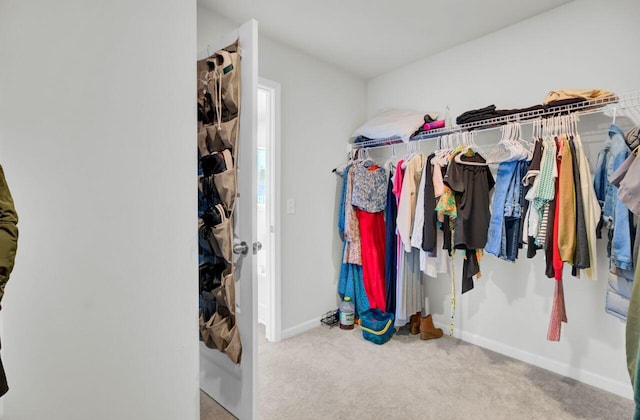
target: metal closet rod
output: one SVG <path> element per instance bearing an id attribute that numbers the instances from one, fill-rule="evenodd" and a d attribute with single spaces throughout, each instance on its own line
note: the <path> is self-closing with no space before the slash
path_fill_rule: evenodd
<path id="1" fill-rule="evenodd" d="M 459 125 L 426 131 L 424 137 L 418 136 L 409 139 L 410 143 L 436 140 L 445 135 L 477 128 L 474 132 L 481 132 L 495 130 L 510 122 L 517 122 L 521 124 L 532 124 L 538 121 L 542 117 L 552 116 L 559 113 L 576 113 L 580 115 L 585 115 L 603 112 L 610 109 L 622 109 L 634 107 L 640 107 L 640 91 L 635 91 L 612 97 L 594 99 L 572 104 L 545 109 L 525 112 Z M 408 143 L 397 137 L 396 138 L 378 139 L 350 144 L 352 151 L 363 148 L 372 149 Z"/>

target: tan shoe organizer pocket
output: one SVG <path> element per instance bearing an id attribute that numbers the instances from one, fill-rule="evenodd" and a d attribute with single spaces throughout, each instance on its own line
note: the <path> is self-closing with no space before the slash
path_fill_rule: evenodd
<path id="1" fill-rule="evenodd" d="M 207 78 L 209 91 L 214 95 L 217 95 L 218 86 L 222 85 L 221 100 L 223 105 L 231 116 L 237 116 L 240 105 L 239 89 L 238 87 L 240 75 L 238 59 L 238 54 L 233 54 L 223 50 L 214 53 L 212 58 L 206 61 L 214 63 L 214 70 L 207 73 L 206 78 Z"/>
<path id="2" fill-rule="evenodd" d="M 218 174 L 213 175 L 215 187 L 225 207 L 231 211 L 233 211 L 237 194 L 237 181 L 235 168 L 232 168 Z"/>
<path id="3" fill-rule="evenodd" d="M 242 348 L 240 338 L 239 328 L 235 324 L 224 337 L 226 342 L 228 343 L 224 351 L 230 358 L 236 364 L 240 363 L 242 351 Z"/>
<path id="4" fill-rule="evenodd" d="M 225 219 L 219 224 L 211 228 L 211 232 L 218 246 L 219 254 L 228 264 L 232 264 L 233 246 L 233 228 L 231 219 Z"/>
<path id="5" fill-rule="evenodd" d="M 213 100 L 212 106 L 215 110 L 216 117 L 210 125 L 211 119 L 205 124 L 201 124 L 198 134 L 198 149 L 201 157 L 214 153 L 223 152 L 227 169 L 199 182 L 200 191 L 205 194 L 209 193 L 210 188 L 203 188 L 205 180 L 210 187 L 212 183 L 222 203 L 217 205 L 222 221 L 214 226 L 206 226 L 201 220 L 199 226 L 200 243 L 216 256 L 221 258 L 226 262 L 227 268 L 222 275 L 221 285 L 212 291 L 217 305 L 216 311 L 207 321 L 201 316 L 199 321 L 201 337 L 206 346 L 225 352 L 234 363 L 240 363 L 242 351 L 240 336 L 235 317 L 235 278 L 233 260 L 233 215 L 237 194 L 237 167 L 236 162 L 239 127 L 240 95 L 240 55 L 235 51 L 239 48 L 235 45 L 228 51 L 220 50 L 207 59 L 198 62 L 198 97 L 203 98 L 207 90 Z M 213 70 L 209 64 L 213 62 Z"/>
<path id="6" fill-rule="evenodd" d="M 221 123 L 219 129 L 216 124 L 207 126 L 205 127 L 208 137 L 207 144 L 211 143 L 211 148 L 210 152 L 219 152 L 225 149 L 230 149 L 234 151 L 234 157 L 237 140 L 238 130 L 238 119 L 236 118 L 229 121 Z"/>

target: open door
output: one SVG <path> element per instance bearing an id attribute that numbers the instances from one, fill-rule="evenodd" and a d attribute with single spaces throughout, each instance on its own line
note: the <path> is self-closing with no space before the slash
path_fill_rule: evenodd
<path id="1" fill-rule="evenodd" d="M 233 261 L 235 266 L 236 294 L 236 323 L 239 329 L 242 348 L 242 356 L 240 364 L 235 365 L 227 355 L 215 349 L 210 349 L 200 342 L 200 386 L 203 391 L 241 420 L 257 418 L 257 275 L 256 254 L 261 245 L 257 243 L 256 216 L 257 179 L 256 170 L 257 127 L 258 49 L 257 21 L 252 20 L 218 40 L 211 40 L 207 51 L 201 52 L 197 59 L 203 59 L 212 53 L 238 41 L 241 50 L 241 98 L 240 102 L 237 163 L 238 196 L 236 200 L 234 215 L 234 250 Z"/>

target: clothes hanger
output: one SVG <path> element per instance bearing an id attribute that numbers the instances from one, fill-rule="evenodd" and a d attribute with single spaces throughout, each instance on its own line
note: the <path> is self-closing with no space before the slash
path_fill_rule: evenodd
<path id="1" fill-rule="evenodd" d="M 507 140 L 508 147 L 510 154 L 508 161 L 520 160 L 522 158 L 527 155 L 523 152 L 523 148 L 520 142 L 520 125 L 516 123 L 510 123 L 511 128 L 509 133 L 510 135 Z"/>
<path id="2" fill-rule="evenodd" d="M 486 161 L 483 163 L 479 162 L 475 162 L 463 161 L 462 158 L 466 151 L 463 151 L 463 152 L 456 154 L 454 158 L 455 162 L 459 163 L 460 164 L 471 166 L 488 166 L 488 164 Z M 479 156 L 479 153 L 475 153 L 478 154 Z"/>
<path id="3" fill-rule="evenodd" d="M 435 156 L 431 159 L 431 164 L 437 164 L 440 166 L 445 166 L 448 161 L 446 157 L 450 154 L 449 139 L 449 134 L 444 134 L 439 137 L 438 143 L 439 141 L 438 149 L 434 151 Z"/>
<path id="4" fill-rule="evenodd" d="M 330 172 L 335 173 L 342 175 L 344 171 L 349 164 L 353 162 L 353 158 L 354 150 L 352 149 L 351 148 L 347 154 L 347 160 L 343 163 L 339 165 Z"/>
<path id="5" fill-rule="evenodd" d="M 361 149 L 360 148 L 360 153 L 359 157 L 360 162 L 358 162 L 362 165 L 366 165 L 364 164 L 369 163 L 376 164 L 376 162 L 370 157 L 369 150 L 365 148 Z"/>
<path id="6" fill-rule="evenodd" d="M 514 160 L 519 160 L 519 156 L 522 155 L 522 148 L 518 142 L 513 139 L 518 137 L 516 124 L 512 123 L 509 123 L 501 128 L 502 132 L 500 141 L 496 144 L 487 157 L 487 164 L 497 164 L 502 162 L 506 162 Z"/>
<path id="7" fill-rule="evenodd" d="M 375 165 L 379 166 L 375 160 L 370 157 L 370 153 L 369 149 L 363 148 L 365 149 L 361 149 L 360 159 L 358 163 L 359 165 L 364 167 L 369 168 Z"/>
<path id="8" fill-rule="evenodd" d="M 566 115 L 564 118 L 565 132 L 567 139 L 569 139 L 573 137 L 572 129 L 572 125 L 570 119 L 570 115 Z"/>
<path id="9" fill-rule="evenodd" d="M 407 164 L 416 154 L 416 143 L 414 142 L 409 141 L 407 144 L 407 148 L 406 152 L 408 153 L 405 157 L 401 166 L 403 168 L 401 169 L 406 169 Z"/>
<path id="10" fill-rule="evenodd" d="M 473 150 L 479 148 L 475 142 L 475 134 L 472 132 L 468 132 L 463 134 L 463 140 L 469 143 L 462 148 L 461 152 L 455 155 L 454 161 L 461 164 L 471 166 L 488 166 L 488 163 L 474 162 L 463 161 L 462 156 L 468 152 L 466 151 L 471 151 L 479 155 L 481 155 Z"/>
<path id="11" fill-rule="evenodd" d="M 392 144 L 391 147 L 392 153 L 390 157 L 386 160 L 383 166 L 383 167 L 389 171 L 391 171 L 395 166 L 392 161 L 393 161 L 394 158 L 396 158 L 396 153 L 395 144 Z"/>

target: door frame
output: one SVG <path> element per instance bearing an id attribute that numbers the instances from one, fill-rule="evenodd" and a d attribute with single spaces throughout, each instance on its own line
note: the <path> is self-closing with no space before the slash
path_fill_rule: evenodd
<path id="1" fill-rule="evenodd" d="M 281 272 L 281 185 L 281 87 L 280 83 L 259 76 L 258 89 L 266 90 L 270 92 L 272 119 L 270 140 L 268 146 L 269 165 L 273 175 L 269 177 L 270 206 L 269 211 L 270 225 L 269 246 L 270 252 L 269 295 L 269 305 L 268 324 L 266 330 L 266 339 L 271 342 L 279 342 L 282 338 L 282 314 L 281 295 L 282 291 Z"/>

